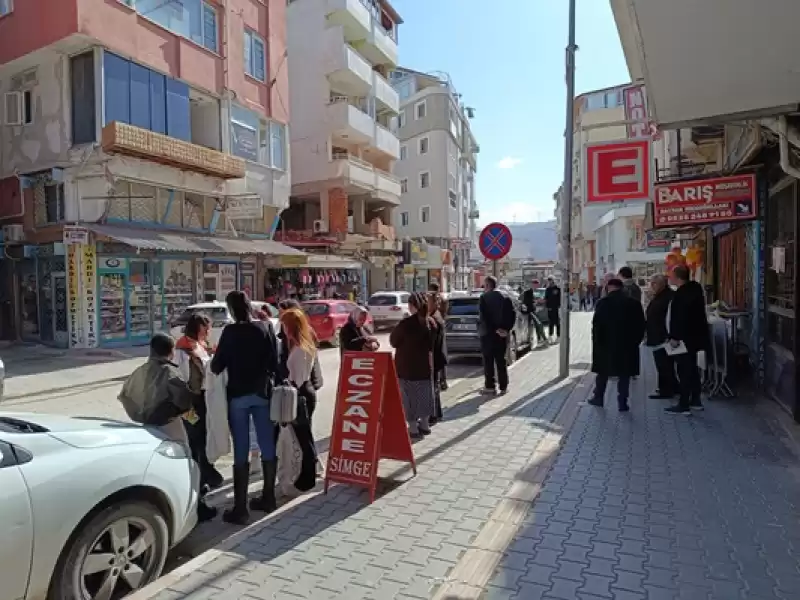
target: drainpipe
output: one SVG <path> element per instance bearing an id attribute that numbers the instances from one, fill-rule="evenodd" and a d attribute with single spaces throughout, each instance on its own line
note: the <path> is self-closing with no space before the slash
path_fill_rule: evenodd
<path id="1" fill-rule="evenodd" d="M 778 120 L 779 146 L 780 156 L 780 167 L 785 173 L 799 180 L 800 180 L 800 170 L 791 165 L 790 154 L 789 141 L 788 137 L 789 133 L 789 128 L 786 116 L 780 116 Z"/>

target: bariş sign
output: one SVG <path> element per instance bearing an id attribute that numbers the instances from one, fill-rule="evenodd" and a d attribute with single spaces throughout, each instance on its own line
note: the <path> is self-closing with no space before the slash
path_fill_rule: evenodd
<path id="1" fill-rule="evenodd" d="M 646 139 L 587 144 L 585 149 L 586 181 L 586 202 L 621 202 L 627 200 L 649 199 L 651 192 L 651 142 Z"/>
<path id="2" fill-rule="evenodd" d="M 479 236 L 479 248 L 483 256 L 489 260 L 500 260 L 506 256 L 510 251 L 512 246 L 512 235 L 508 227 L 504 224 L 495 222 L 484 227 Z"/>
<path id="3" fill-rule="evenodd" d="M 654 213 L 654 226 L 661 229 L 696 225 L 706 225 L 755 219 L 758 213 L 756 179 L 755 174 L 749 174 L 710 179 L 675 182 L 655 185 Z"/>
<path id="4" fill-rule="evenodd" d="M 345 352 L 342 358 L 325 479 L 326 493 L 330 482 L 346 483 L 368 488 L 371 502 L 375 499 L 379 459 L 384 458 L 409 462 L 416 476 L 416 467 L 392 355 L 388 352 Z"/>

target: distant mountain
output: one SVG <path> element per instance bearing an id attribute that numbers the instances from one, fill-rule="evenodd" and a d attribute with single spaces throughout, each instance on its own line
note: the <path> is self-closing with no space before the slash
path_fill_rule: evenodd
<path id="1" fill-rule="evenodd" d="M 513 239 L 510 257 L 519 259 L 528 258 L 539 260 L 557 260 L 557 245 L 556 220 L 542 222 L 520 223 L 507 224 L 511 230 Z"/>

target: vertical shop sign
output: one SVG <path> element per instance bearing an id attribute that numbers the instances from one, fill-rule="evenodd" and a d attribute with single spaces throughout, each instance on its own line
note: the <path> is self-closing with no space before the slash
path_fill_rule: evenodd
<path id="1" fill-rule="evenodd" d="M 97 267 L 95 246 L 91 244 L 86 244 L 81 246 L 82 250 L 82 278 L 83 296 L 85 299 L 85 320 L 86 346 L 89 348 L 96 348 L 98 344 L 97 327 L 97 301 L 96 278 Z"/>
<path id="2" fill-rule="evenodd" d="M 233 264 L 219 264 L 219 281 L 218 285 L 220 293 L 220 300 L 224 300 L 228 293 L 237 289 L 238 287 L 236 274 L 237 266 Z"/>
<path id="3" fill-rule="evenodd" d="M 80 299 L 81 295 L 80 284 L 80 246 L 70 243 L 67 247 L 68 310 L 68 322 L 70 341 L 70 347 L 74 348 L 82 346 L 84 342 L 82 321 L 80 315 Z"/>

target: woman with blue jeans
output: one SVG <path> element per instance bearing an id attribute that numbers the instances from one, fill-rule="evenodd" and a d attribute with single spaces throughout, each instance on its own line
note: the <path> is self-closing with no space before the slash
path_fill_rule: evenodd
<path id="1" fill-rule="evenodd" d="M 224 328 L 211 364 L 212 373 L 219 374 L 227 370 L 228 420 L 233 444 L 234 464 L 234 506 L 223 514 L 223 520 L 230 523 L 246 524 L 249 518 L 247 497 L 250 467 L 250 424 L 252 420 L 261 454 L 263 481 L 262 495 L 249 503 L 249 509 L 270 513 L 276 509 L 275 489 L 276 461 L 274 428 L 270 418 L 269 391 L 278 366 L 276 340 L 274 332 L 269 324 L 252 320 L 249 300 L 243 291 L 232 291 L 226 297 L 226 302 L 235 322 Z"/>

